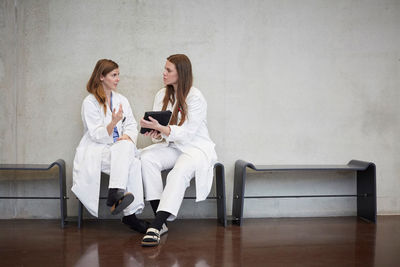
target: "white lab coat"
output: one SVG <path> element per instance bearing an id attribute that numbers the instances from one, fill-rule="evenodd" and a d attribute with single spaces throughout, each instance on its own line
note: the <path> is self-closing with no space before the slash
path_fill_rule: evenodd
<path id="1" fill-rule="evenodd" d="M 213 169 L 214 165 L 217 161 L 217 155 L 215 149 L 215 145 L 212 141 L 209 136 L 207 125 L 207 102 L 198 88 L 192 87 L 186 99 L 186 103 L 188 108 L 186 121 L 180 126 L 174 125 L 170 125 L 171 131 L 168 137 L 163 135 L 162 141 L 145 148 L 142 150 L 168 146 L 168 142 L 174 142 L 175 146 L 181 151 L 190 155 L 193 147 L 200 149 L 205 155 L 203 159 L 198 165 L 195 171 L 196 195 L 196 202 L 201 201 L 206 199 L 211 189 L 213 180 Z M 163 100 L 166 89 L 162 88 L 155 96 L 153 108 L 154 111 L 161 111 L 163 104 Z M 168 104 L 167 109 L 173 111 L 171 103 Z M 181 117 L 180 111 L 178 114 L 178 124 Z"/>
<path id="2" fill-rule="evenodd" d="M 71 189 L 82 203 L 93 216 L 98 217 L 98 212 L 100 188 L 100 181 L 102 158 L 102 153 L 106 146 L 113 144 L 113 136 L 109 135 L 106 127 L 111 122 L 112 114 L 108 105 L 106 114 L 104 114 L 104 110 L 93 94 L 89 94 L 83 101 L 81 112 L 84 129 L 84 134 L 76 150 L 73 167 L 73 185 Z M 135 120 L 128 100 L 120 94 L 113 91 L 112 95 L 113 106 L 118 112 L 120 103 L 122 105 L 125 121 L 120 120 L 116 126 L 120 137 L 124 134 L 129 136 L 132 141 L 136 143 L 138 131 L 137 130 L 137 124 Z"/>

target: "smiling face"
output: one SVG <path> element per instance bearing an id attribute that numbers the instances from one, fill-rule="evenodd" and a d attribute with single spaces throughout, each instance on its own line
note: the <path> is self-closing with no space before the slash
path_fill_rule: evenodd
<path id="1" fill-rule="evenodd" d="M 118 84 L 120 80 L 119 75 L 119 68 L 117 68 L 113 70 L 105 75 L 106 76 L 101 75 L 100 79 L 105 90 L 116 90 Z"/>
<path id="2" fill-rule="evenodd" d="M 176 88 L 178 81 L 178 73 L 174 64 L 167 60 L 165 65 L 163 75 L 163 79 L 164 85 L 173 85 L 175 89 Z"/>

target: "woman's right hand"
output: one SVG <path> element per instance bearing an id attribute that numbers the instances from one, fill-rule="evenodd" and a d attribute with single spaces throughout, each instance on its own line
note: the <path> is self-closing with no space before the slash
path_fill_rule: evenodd
<path id="1" fill-rule="evenodd" d="M 107 131 L 110 136 L 111 136 L 114 128 L 117 124 L 123 117 L 123 113 L 122 104 L 120 104 L 118 113 L 117 111 L 116 113 L 115 107 L 112 113 L 112 118 L 111 122 L 107 125 Z"/>
<path id="2" fill-rule="evenodd" d="M 117 113 L 115 107 L 112 113 L 112 120 L 113 124 L 117 125 L 116 124 L 123 118 L 123 114 L 122 103 L 121 105 L 120 103 L 119 110 Z"/>

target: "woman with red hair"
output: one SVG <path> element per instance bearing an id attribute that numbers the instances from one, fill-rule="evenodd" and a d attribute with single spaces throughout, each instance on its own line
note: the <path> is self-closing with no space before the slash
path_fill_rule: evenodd
<path id="1" fill-rule="evenodd" d="M 149 223 L 137 219 L 135 214 L 142 212 L 144 207 L 141 168 L 140 161 L 137 157 L 136 141 L 138 132 L 136 123 L 128 100 L 116 91 L 119 80 L 119 65 L 113 61 L 108 59 L 101 59 L 97 63 L 87 84 L 87 90 L 89 94 L 83 101 L 81 112 L 84 129 L 84 134 L 76 151 L 73 170 L 73 183 L 72 190 L 91 214 L 97 217 L 98 213 L 101 171 L 110 175 L 107 203 L 113 215 L 123 212 L 122 222 L 138 232 L 145 233 Z"/>

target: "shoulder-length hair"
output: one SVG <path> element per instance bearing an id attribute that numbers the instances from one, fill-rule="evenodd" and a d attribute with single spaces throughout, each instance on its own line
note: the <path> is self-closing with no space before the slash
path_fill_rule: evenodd
<path id="1" fill-rule="evenodd" d="M 92 74 L 88 82 L 86 87 L 88 92 L 94 95 L 99 103 L 99 104 L 103 106 L 104 112 L 104 114 L 106 114 L 107 108 L 106 101 L 106 97 L 100 78 L 101 76 L 105 76 L 110 72 L 118 68 L 119 68 L 118 64 L 111 60 L 107 59 L 102 59 L 97 62 Z"/>
<path id="2" fill-rule="evenodd" d="M 191 62 L 187 56 L 183 54 L 176 54 L 168 57 L 167 60 L 174 64 L 176 68 L 178 75 L 178 80 L 176 94 L 176 100 L 175 97 L 175 93 L 174 89 L 172 85 L 166 85 L 166 92 L 163 101 L 163 106 L 162 110 L 166 110 L 169 101 L 173 106 L 175 102 L 177 102 L 172 114 L 171 119 L 169 123 L 171 125 L 181 125 L 185 122 L 187 115 L 187 108 L 186 99 L 191 87 L 192 87 L 193 79 Z M 179 123 L 177 122 L 178 118 L 178 114 L 179 110 L 181 113 L 181 119 Z"/>

